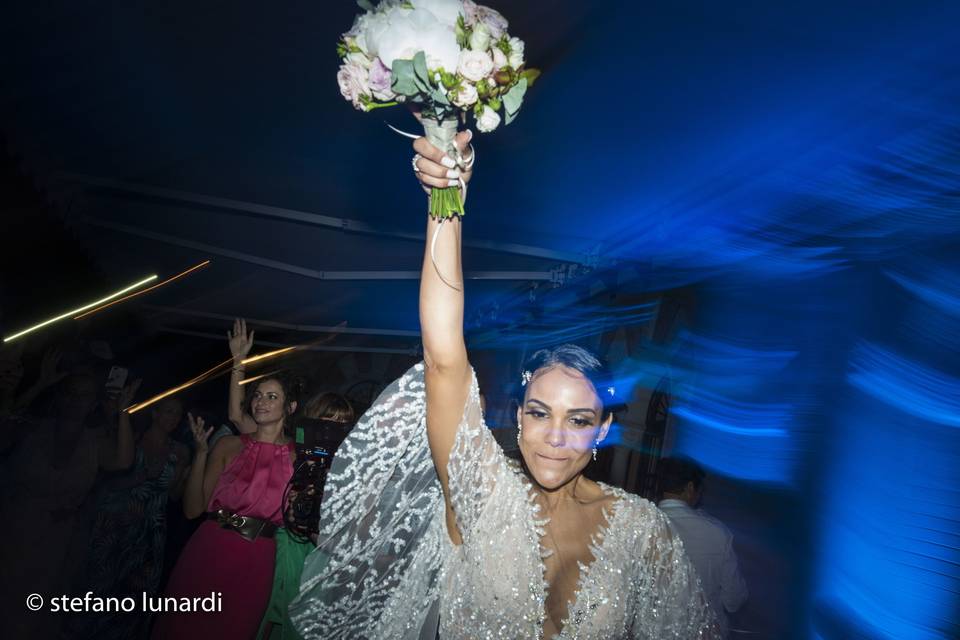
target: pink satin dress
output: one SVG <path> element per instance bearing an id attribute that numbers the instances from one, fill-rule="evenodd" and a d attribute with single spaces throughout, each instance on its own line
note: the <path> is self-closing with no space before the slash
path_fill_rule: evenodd
<path id="1" fill-rule="evenodd" d="M 210 520 L 205 520 L 191 538 L 179 558 L 164 593 L 164 597 L 187 598 L 207 597 L 219 593 L 220 612 L 159 613 L 152 634 L 153 639 L 226 638 L 241 640 L 254 639 L 269 601 L 274 575 L 275 539 L 258 537 L 252 542 Z M 208 504 L 208 512 L 223 509 L 242 515 L 268 520 L 279 526 L 282 521 L 282 496 L 293 471 L 291 457 L 293 442 L 283 445 L 259 442 L 248 435 L 241 435 L 244 447 L 222 472 Z"/>

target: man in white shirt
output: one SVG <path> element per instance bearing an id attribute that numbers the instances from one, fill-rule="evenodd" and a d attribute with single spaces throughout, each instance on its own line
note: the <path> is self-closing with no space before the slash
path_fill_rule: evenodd
<path id="1" fill-rule="evenodd" d="M 698 574 L 707 599 L 719 618 L 724 638 L 728 633 L 727 612 L 733 613 L 743 605 L 748 596 L 747 587 L 740 573 L 736 556 L 733 549 L 733 537 L 729 529 L 718 520 L 695 508 L 702 494 L 705 474 L 701 467 L 691 460 L 683 458 L 664 458 L 659 462 L 658 471 L 663 499 L 657 504 L 668 518 L 676 534 L 681 538 L 686 552 Z"/>

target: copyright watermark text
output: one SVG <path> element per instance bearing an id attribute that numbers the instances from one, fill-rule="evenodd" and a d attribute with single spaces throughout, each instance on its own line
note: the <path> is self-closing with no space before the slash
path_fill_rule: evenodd
<path id="1" fill-rule="evenodd" d="M 159 596 L 143 593 L 138 597 L 131 596 L 121 597 L 100 597 L 89 591 L 81 596 L 57 595 L 46 600 L 39 594 L 29 594 L 26 599 L 26 608 L 31 611 L 48 611 L 52 613 L 131 613 L 136 611 L 152 613 L 171 612 L 193 613 L 202 612 L 222 612 L 222 592 L 213 592 L 203 597 L 179 597 Z"/>

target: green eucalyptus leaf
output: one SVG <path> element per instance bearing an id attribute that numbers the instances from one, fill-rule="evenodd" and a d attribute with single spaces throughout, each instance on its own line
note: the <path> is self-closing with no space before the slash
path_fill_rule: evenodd
<path id="1" fill-rule="evenodd" d="M 431 100 L 438 104 L 448 106 L 450 102 L 444 90 L 440 89 L 432 89 L 429 93 Z"/>
<path id="2" fill-rule="evenodd" d="M 425 53 L 422 51 L 416 53 L 413 59 L 413 68 L 417 78 L 421 80 L 424 85 L 430 86 L 431 81 L 427 67 Z"/>
<path id="3" fill-rule="evenodd" d="M 357 0 L 357 5 L 365 11 L 374 11 L 375 9 L 372 3 L 368 0 Z"/>
<path id="4" fill-rule="evenodd" d="M 418 95 L 421 92 L 416 81 L 416 75 L 414 71 L 414 65 L 413 61 L 396 59 L 393 63 L 392 68 L 392 81 L 391 88 L 396 94 L 411 97 Z"/>
<path id="5" fill-rule="evenodd" d="M 507 123 L 511 122 L 513 116 L 519 111 L 527 88 L 527 79 L 522 77 L 502 98 L 506 113 L 508 118 Z"/>

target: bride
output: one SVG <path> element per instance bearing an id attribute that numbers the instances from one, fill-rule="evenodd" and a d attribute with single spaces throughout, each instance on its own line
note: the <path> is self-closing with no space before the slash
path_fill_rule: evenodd
<path id="1" fill-rule="evenodd" d="M 464 304 L 461 261 L 461 218 L 444 221 L 429 219 L 420 293 L 420 313 L 424 359 L 384 391 L 340 448 L 327 481 L 317 549 L 307 560 L 299 596 L 290 607 L 291 617 L 304 638 L 493 638 L 685 639 L 718 637 L 715 619 L 705 602 L 697 577 L 665 518 L 651 502 L 587 478 L 582 473 L 611 427 L 614 390 L 602 364 L 588 351 L 571 344 L 536 352 L 522 372 L 524 395 L 517 412 L 521 463 L 507 459 L 484 423 L 475 375 L 468 359 L 463 334 Z M 459 164 L 422 138 L 414 141 L 416 175 L 425 188 L 460 184 L 464 191 L 472 173 L 473 157 L 469 130 L 458 134 Z"/>

